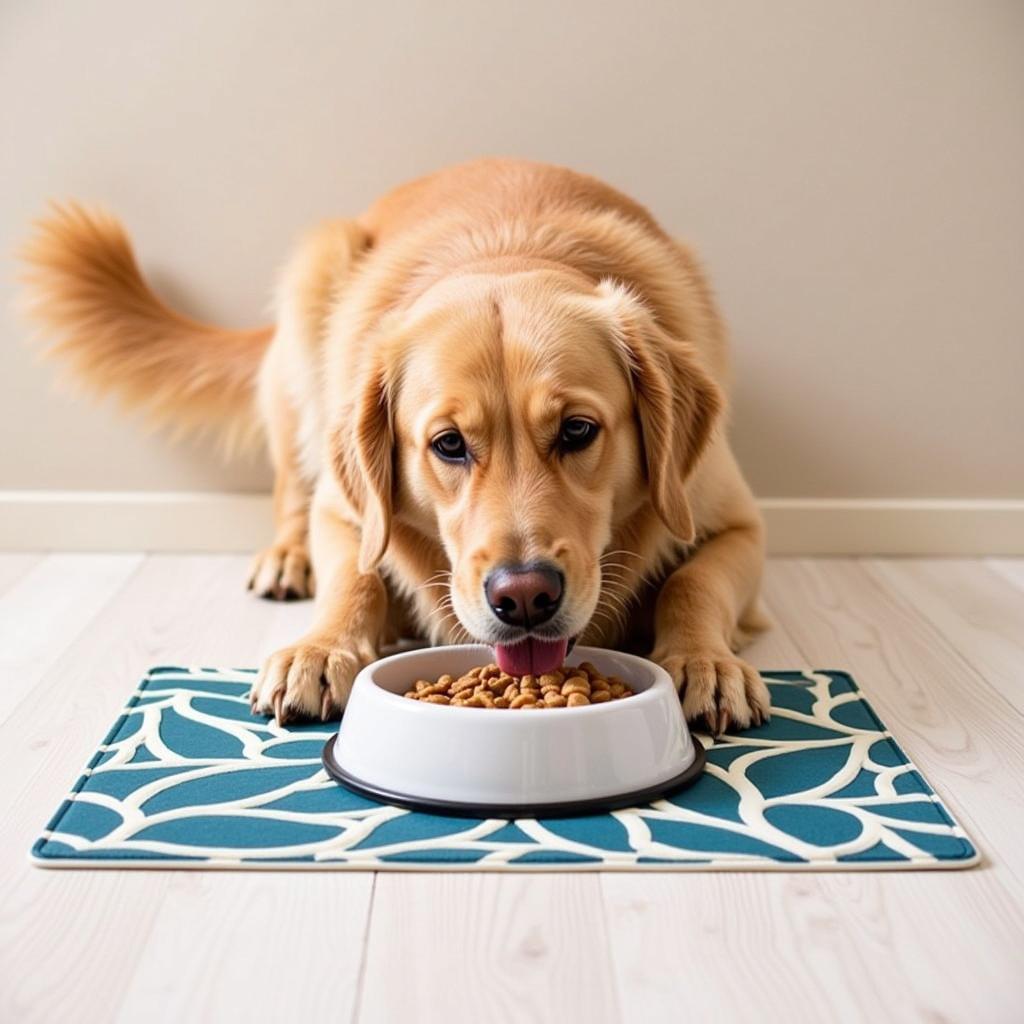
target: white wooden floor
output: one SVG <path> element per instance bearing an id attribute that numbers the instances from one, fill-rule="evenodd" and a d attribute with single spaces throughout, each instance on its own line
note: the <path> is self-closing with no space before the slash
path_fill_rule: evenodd
<path id="1" fill-rule="evenodd" d="M 1024 561 L 777 560 L 769 568 L 766 599 L 778 626 L 751 649 L 750 659 L 763 668 L 826 667 L 852 670 L 883 717 L 983 850 L 985 864 L 965 872 L 809 874 L 544 874 L 512 875 L 357 873 L 46 872 L 29 866 L 25 853 L 149 663 L 247 664 L 300 633 L 310 608 L 253 601 L 241 588 L 246 559 L 234 556 L 54 556 L 0 555 L 0 1021 L 350 1021 L 369 1022 L 612 1021 L 1022 1021 L 1024 1005 Z"/>

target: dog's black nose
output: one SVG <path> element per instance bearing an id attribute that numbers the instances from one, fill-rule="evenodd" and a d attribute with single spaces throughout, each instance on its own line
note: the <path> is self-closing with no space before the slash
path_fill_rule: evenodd
<path id="1" fill-rule="evenodd" d="M 528 629 L 548 621 L 554 616 L 560 605 L 563 593 L 563 575 L 556 568 L 544 563 L 534 563 L 527 565 L 501 566 L 493 571 L 484 582 L 485 595 L 488 603 L 496 617 L 504 623 Z"/>

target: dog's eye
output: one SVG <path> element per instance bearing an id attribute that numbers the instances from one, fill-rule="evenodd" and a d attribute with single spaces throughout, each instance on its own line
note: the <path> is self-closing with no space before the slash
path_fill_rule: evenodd
<path id="1" fill-rule="evenodd" d="M 457 430 L 447 430 L 433 438 L 431 442 L 431 447 L 435 454 L 444 461 L 458 463 L 465 462 L 468 456 L 468 451 L 464 438 Z"/>
<path id="2" fill-rule="evenodd" d="M 557 445 L 562 452 L 574 452 L 582 450 L 591 444 L 596 437 L 599 429 L 597 423 L 582 417 L 571 417 L 562 422 Z"/>

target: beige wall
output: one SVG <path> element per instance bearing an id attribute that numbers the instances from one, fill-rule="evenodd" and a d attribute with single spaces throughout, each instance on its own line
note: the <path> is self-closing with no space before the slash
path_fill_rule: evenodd
<path id="1" fill-rule="evenodd" d="M 193 314 L 241 325 L 261 319 L 275 267 L 298 229 L 319 217 L 360 210 L 379 190 L 439 165 L 483 153 L 515 154 L 567 163 L 604 177 L 649 205 L 668 228 L 694 241 L 705 256 L 734 329 L 737 379 L 734 438 L 759 495 L 822 497 L 1024 497 L 1024 3 L 926 0 L 655 3 L 330 2 L 5 0 L 0 10 L 0 237 L 5 308 L 0 342 L 0 488 L 262 490 L 268 478 L 261 464 L 225 467 L 200 447 L 175 447 L 141 434 L 135 421 L 53 390 L 50 370 L 33 364 L 21 328 L 6 311 L 13 269 L 8 253 L 48 196 L 103 200 L 125 219 L 145 265 L 165 295 Z"/>

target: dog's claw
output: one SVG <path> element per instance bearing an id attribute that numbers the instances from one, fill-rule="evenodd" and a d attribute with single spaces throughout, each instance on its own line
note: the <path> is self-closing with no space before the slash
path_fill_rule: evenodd
<path id="1" fill-rule="evenodd" d="M 321 720 L 325 722 L 330 719 L 333 709 L 333 702 L 330 690 L 325 689 L 322 697 L 321 708 Z"/>
<path id="2" fill-rule="evenodd" d="M 275 719 L 278 726 L 282 726 L 285 722 L 283 704 L 284 696 L 283 692 L 279 692 L 275 693 L 272 701 L 275 715 Z"/>
<path id="3" fill-rule="evenodd" d="M 721 735 L 727 731 L 731 723 L 731 719 L 728 711 L 724 708 L 719 710 L 718 727 L 718 734 Z"/>

